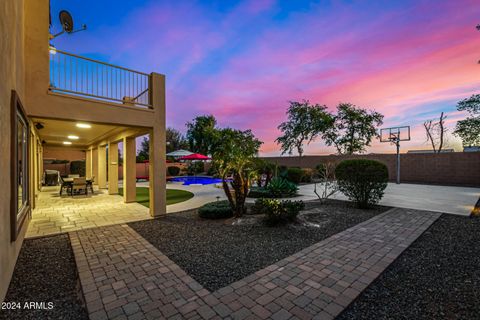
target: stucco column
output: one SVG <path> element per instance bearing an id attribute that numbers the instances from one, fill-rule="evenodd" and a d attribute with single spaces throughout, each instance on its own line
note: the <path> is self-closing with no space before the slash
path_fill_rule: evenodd
<path id="1" fill-rule="evenodd" d="M 136 142 L 134 137 L 127 137 L 123 139 L 123 192 L 124 202 L 136 202 Z"/>
<path id="2" fill-rule="evenodd" d="M 39 190 L 41 190 L 42 184 L 42 179 L 44 170 L 43 165 L 43 147 L 40 143 L 39 148 L 39 155 L 38 159 L 39 163 L 39 167 L 40 181 L 38 186 Z"/>
<path id="3" fill-rule="evenodd" d="M 107 188 L 107 161 L 106 146 L 99 146 L 97 151 L 98 159 L 98 180 L 97 178 L 98 183 L 98 187 L 102 189 Z"/>
<path id="4" fill-rule="evenodd" d="M 88 149 L 87 151 L 86 149 L 86 177 L 88 178 L 92 177 L 92 149 Z"/>
<path id="5" fill-rule="evenodd" d="M 154 112 L 155 121 L 154 126 L 150 133 L 149 166 L 150 196 L 150 215 L 157 216 L 166 214 L 166 146 L 165 123 L 165 76 L 159 74 L 151 73 L 151 99 Z"/>
<path id="6" fill-rule="evenodd" d="M 118 194 L 118 143 L 109 143 L 108 146 L 108 194 Z"/>
<path id="7" fill-rule="evenodd" d="M 92 175 L 94 178 L 93 184 L 96 185 L 98 185 L 98 150 L 99 149 L 95 148 L 93 149 L 92 150 Z"/>

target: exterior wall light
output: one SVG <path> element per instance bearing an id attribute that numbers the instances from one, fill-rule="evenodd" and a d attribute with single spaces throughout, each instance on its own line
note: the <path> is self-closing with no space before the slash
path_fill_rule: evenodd
<path id="1" fill-rule="evenodd" d="M 57 54 L 56 53 L 56 50 L 55 45 L 54 47 L 51 43 L 49 46 L 49 53 L 53 55 Z"/>

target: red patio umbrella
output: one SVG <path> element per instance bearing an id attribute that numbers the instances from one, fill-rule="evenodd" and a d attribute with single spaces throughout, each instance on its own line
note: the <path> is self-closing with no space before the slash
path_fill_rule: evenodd
<path id="1" fill-rule="evenodd" d="M 190 155 L 184 156 L 178 159 L 179 160 L 210 160 L 211 158 L 207 156 L 201 154 L 195 153 Z"/>

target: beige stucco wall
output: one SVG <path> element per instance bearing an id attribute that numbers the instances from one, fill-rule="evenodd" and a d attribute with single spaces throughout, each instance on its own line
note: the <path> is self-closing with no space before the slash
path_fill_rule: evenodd
<path id="1" fill-rule="evenodd" d="M 0 192 L 0 302 L 4 299 L 17 257 L 19 251 L 23 240 L 25 230 L 28 223 L 24 225 L 23 231 L 17 241 L 12 243 L 10 240 L 10 191 L 10 155 L 10 138 L 11 134 L 10 121 L 10 106 L 11 90 L 14 89 L 18 92 L 21 100 L 25 103 L 24 74 L 23 61 L 24 53 L 23 32 L 24 34 L 23 23 L 24 20 L 23 11 L 24 0 L 1 0 L 0 5 L 0 115 L 0 153 L 0 184 L 5 192 Z"/>
<path id="2" fill-rule="evenodd" d="M 78 121 L 83 121 L 110 124 L 153 127 L 155 123 L 154 111 L 150 109 L 145 109 L 108 103 L 58 94 L 48 93 L 49 79 L 49 30 L 48 26 L 49 8 L 49 0 L 26 0 L 28 4 L 26 8 L 26 40 L 25 60 L 28 71 L 25 78 L 28 91 L 26 104 L 27 113 L 31 116 L 60 119 L 74 119 Z"/>
<path id="3" fill-rule="evenodd" d="M 68 160 L 70 161 L 77 160 L 82 160 L 86 159 L 86 153 L 84 149 L 75 148 L 71 147 L 65 148 L 67 147 L 44 146 L 43 151 L 43 155 L 44 159 Z"/>
<path id="4" fill-rule="evenodd" d="M 12 89 L 17 91 L 29 117 L 51 118 L 140 127 L 147 132 L 151 132 L 155 140 L 152 155 L 156 161 L 154 170 L 156 177 L 152 188 L 154 199 L 154 215 L 164 214 L 166 210 L 165 203 L 165 79 L 163 75 L 153 74 L 153 109 L 140 109 L 132 107 L 48 93 L 49 73 L 49 54 L 48 50 L 49 36 L 48 32 L 49 0 L 0 0 L 0 138 L 0 183 L 5 190 L 10 190 L 10 129 L 10 98 Z M 25 223 L 23 229 L 16 242 L 10 242 L 10 192 L 2 192 L 0 196 L 0 301 L 4 299 L 28 223 Z M 100 177 L 98 151 L 94 150 L 92 157 L 93 174 Z M 32 164 L 31 170 L 42 172 L 41 160 L 36 166 Z M 38 184 L 38 179 L 32 179 L 34 184 Z M 37 153 L 35 148 L 31 148 L 33 153 Z M 43 152 L 39 147 L 40 156 Z"/>

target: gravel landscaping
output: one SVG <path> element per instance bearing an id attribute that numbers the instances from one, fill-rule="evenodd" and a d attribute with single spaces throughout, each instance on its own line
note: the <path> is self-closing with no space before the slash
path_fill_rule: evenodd
<path id="1" fill-rule="evenodd" d="M 214 291 L 251 274 L 311 245 L 387 210 L 389 208 L 380 206 L 367 210 L 354 208 L 349 202 L 333 201 L 321 205 L 317 202 L 307 202 L 305 210 L 302 214 L 301 221 L 308 221 L 309 225 L 301 224 L 289 225 L 281 227 L 267 227 L 259 223 L 232 225 L 232 219 L 222 220 L 203 220 L 197 217 L 195 212 L 172 214 L 159 219 L 129 223 L 132 228 L 176 263 L 197 281 L 209 290 Z"/>
<path id="2" fill-rule="evenodd" d="M 480 319 L 480 218 L 464 217 L 444 214 L 393 263 L 339 316 L 336 320 L 356 319 Z"/>
<path id="3" fill-rule="evenodd" d="M 88 314 L 81 300 L 82 295 L 79 289 L 77 270 L 68 235 L 63 234 L 54 236 L 25 240 L 22 247 L 4 303 L 3 308 L 0 312 L 0 319 L 88 319 Z M 44 303 L 36 305 L 46 309 L 28 309 L 24 306 L 26 302 Z M 5 310 L 14 306 L 18 308 L 14 310 Z M 53 302 L 51 310 L 49 304 Z"/>

